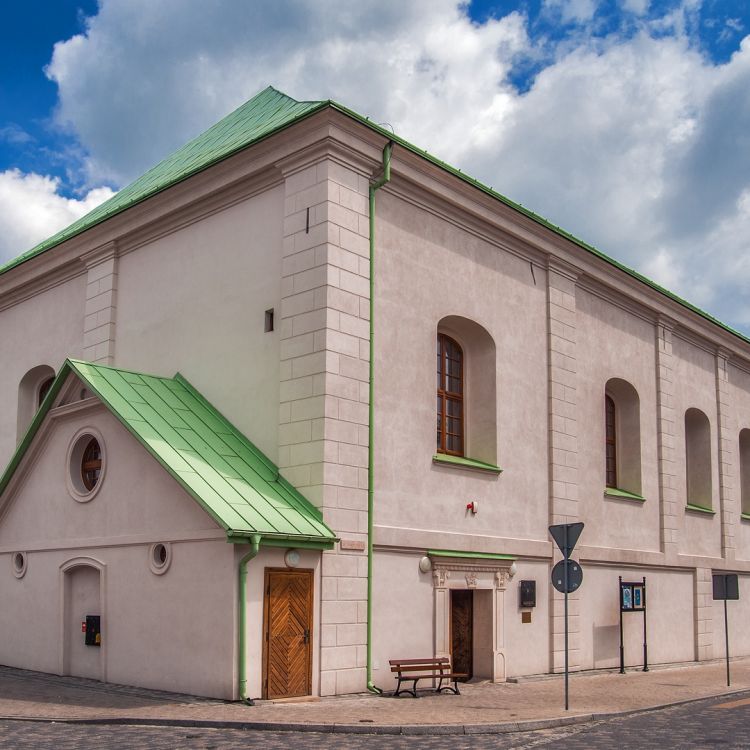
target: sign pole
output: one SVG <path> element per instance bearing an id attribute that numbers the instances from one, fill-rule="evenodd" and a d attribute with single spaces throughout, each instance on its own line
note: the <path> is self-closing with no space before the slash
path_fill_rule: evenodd
<path id="1" fill-rule="evenodd" d="M 647 625 L 646 618 L 647 620 L 646 591 L 646 578 L 644 575 L 643 580 L 643 632 L 643 644 L 644 664 L 643 671 L 648 673 L 649 669 L 648 667 L 647 644 Z"/>
<path id="2" fill-rule="evenodd" d="M 619 587 L 618 591 L 619 605 L 619 617 L 620 639 L 620 674 L 625 674 L 624 661 L 624 649 L 623 626 L 622 596 L 622 576 L 619 576 Z"/>
<path id="3" fill-rule="evenodd" d="M 725 631 L 726 662 L 727 686 L 730 686 L 730 674 L 729 651 L 728 624 L 727 603 L 727 599 L 725 596 L 724 601 Z M 725 583 L 725 592 L 727 587 Z"/>
<path id="4" fill-rule="evenodd" d="M 564 597 L 564 617 L 565 621 L 564 628 L 565 669 L 565 710 L 569 710 L 568 675 L 569 666 L 568 657 L 568 607 L 569 569 L 568 570 L 569 560 L 567 551 L 568 549 L 568 527 L 566 524 L 564 534 L 565 542 L 564 585 L 565 590 Z"/>

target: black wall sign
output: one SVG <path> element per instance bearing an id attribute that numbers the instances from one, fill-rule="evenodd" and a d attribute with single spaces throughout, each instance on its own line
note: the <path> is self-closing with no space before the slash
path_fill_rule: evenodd
<path id="1" fill-rule="evenodd" d="M 739 600 L 739 595 L 738 574 L 713 574 L 713 600 Z"/>

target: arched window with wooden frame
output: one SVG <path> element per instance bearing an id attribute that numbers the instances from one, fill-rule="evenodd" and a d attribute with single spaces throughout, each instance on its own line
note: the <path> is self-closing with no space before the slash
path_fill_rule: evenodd
<path id="1" fill-rule="evenodd" d="M 437 452 L 458 456 L 464 456 L 464 357 L 462 348 L 455 340 L 442 333 L 437 333 Z"/>
<path id="2" fill-rule="evenodd" d="M 613 488 L 617 488 L 617 437 L 616 422 L 617 416 L 615 402 L 609 395 L 605 395 L 605 465 L 606 487 Z"/>

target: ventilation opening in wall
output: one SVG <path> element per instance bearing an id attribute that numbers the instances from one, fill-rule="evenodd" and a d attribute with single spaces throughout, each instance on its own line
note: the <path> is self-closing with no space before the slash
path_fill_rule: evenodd
<path id="1" fill-rule="evenodd" d="M 21 552 L 15 552 L 12 556 L 12 561 L 13 573 L 17 578 L 21 578 L 25 574 L 27 565 L 27 558 L 25 553 Z"/>
<path id="2" fill-rule="evenodd" d="M 150 546 L 149 557 L 149 565 L 153 573 L 157 575 L 161 575 L 166 572 L 170 565 L 171 561 L 171 545 L 168 543 L 156 543 Z"/>
<path id="3" fill-rule="evenodd" d="M 274 309 L 272 308 L 265 311 L 265 319 L 264 332 L 272 332 L 274 329 Z"/>

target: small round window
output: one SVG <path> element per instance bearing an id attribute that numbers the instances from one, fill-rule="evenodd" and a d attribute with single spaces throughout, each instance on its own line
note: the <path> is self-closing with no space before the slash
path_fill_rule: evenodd
<path id="1" fill-rule="evenodd" d="M 13 572 L 16 577 L 20 579 L 25 575 L 27 567 L 27 555 L 23 552 L 16 552 L 12 554 L 11 560 Z"/>
<path id="2" fill-rule="evenodd" d="M 167 571 L 171 562 L 171 545 L 168 543 L 155 543 L 150 546 L 149 557 L 149 565 L 152 572 L 157 575 L 161 575 Z"/>
<path id="3" fill-rule="evenodd" d="M 81 464 L 81 478 L 84 486 L 88 491 L 92 491 L 98 482 L 100 478 L 102 467 L 102 453 L 99 443 L 95 438 L 91 437 L 84 449 Z"/>
<path id="4" fill-rule="evenodd" d="M 92 428 L 84 428 L 75 435 L 71 443 L 68 454 L 68 488 L 72 496 L 79 502 L 86 502 L 92 499 L 98 491 L 102 482 L 106 465 L 106 460 L 104 444 L 100 433 Z"/>

